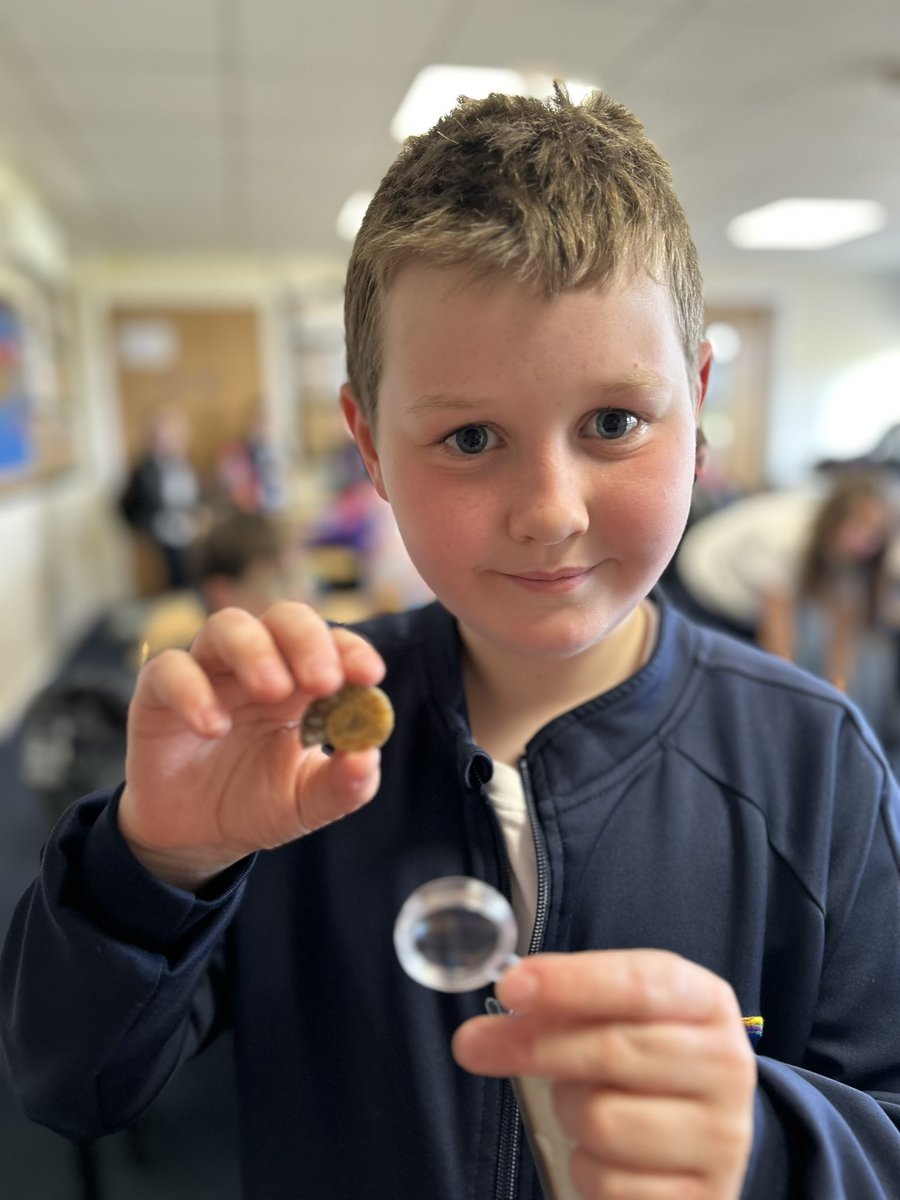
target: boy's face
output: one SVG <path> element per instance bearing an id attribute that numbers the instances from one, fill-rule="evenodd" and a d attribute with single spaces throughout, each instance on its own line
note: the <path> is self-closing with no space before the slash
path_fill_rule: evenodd
<path id="1" fill-rule="evenodd" d="M 473 639 L 512 654 L 555 658 L 577 654 L 598 643 L 627 616 L 654 585 L 677 547 L 688 513 L 695 466 L 696 424 L 709 373 L 709 347 L 701 349 L 699 378 L 690 381 L 668 291 L 645 276 L 607 286 L 569 290 L 551 301 L 505 276 L 474 282 L 465 271 L 414 264 L 403 269 L 390 289 L 385 305 L 383 370 L 375 434 L 348 388 L 343 395 L 345 413 L 379 493 L 391 503 L 407 549 L 421 576 L 460 622 L 471 646 Z"/>

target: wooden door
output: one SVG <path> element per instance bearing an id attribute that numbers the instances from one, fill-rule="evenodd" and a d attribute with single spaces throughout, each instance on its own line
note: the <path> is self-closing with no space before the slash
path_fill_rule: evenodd
<path id="1" fill-rule="evenodd" d="M 706 307 L 706 328 L 716 351 L 706 401 L 701 419 L 708 443 L 708 467 L 704 474 L 708 481 L 739 492 L 756 491 L 765 485 L 770 390 L 772 315 L 770 310 L 715 305 Z M 715 334 L 718 328 L 725 334 L 720 354 Z"/>
<path id="2" fill-rule="evenodd" d="M 252 309 L 120 305 L 111 312 L 110 323 L 123 434 L 129 467 L 145 448 L 154 413 L 174 406 L 186 416 L 191 429 L 190 457 L 205 488 L 213 490 L 216 460 L 223 446 L 242 437 L 261 415 L 261 362 L 257 312 Z M 140 594 L 147 595 L 159 590 L 162 572 L 153 547 L 138 542 L 135 557 L 136 585 Z"/>

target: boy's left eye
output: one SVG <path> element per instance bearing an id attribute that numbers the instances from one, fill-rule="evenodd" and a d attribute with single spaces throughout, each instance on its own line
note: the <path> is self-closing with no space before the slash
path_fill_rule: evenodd
<path id="1" fill-rule="evenodd" d="M 605 409 L 597 412 L 593 418 L 594 431 L 602 438 L 608 440 L 617 440 L 632 432 L 637 426 L 639 422 L 638 417 L 628 411 L 619 409 Z"/>
<path id="2" fill-rule="evenodd" d="M 444 440 L 444 444 L 450 448 L 468 456 L 478 455 L 491 448 L 493 435 L 485 425 L 469 425 L 456 430 Z"/>

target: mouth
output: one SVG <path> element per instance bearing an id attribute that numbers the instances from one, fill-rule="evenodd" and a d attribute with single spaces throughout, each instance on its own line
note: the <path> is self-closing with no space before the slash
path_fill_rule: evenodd
<path id="1" fill-rule="evenodd" d="M 591 568 L 587 567 L 564 568 L 554 571 L 533 571 L 512 573 L 514 578 L 537 582 L 550 582 L 578 578 L 587 574 Z"/>
<path id="2" fill-rule="evenodd" d="M 569 567 L 551 571 L 529 571 L 507 574 L 506 578 L 515 584 L 530 591 L 559 594 L 574 590 L 591 574 L 592 567 Z"/>

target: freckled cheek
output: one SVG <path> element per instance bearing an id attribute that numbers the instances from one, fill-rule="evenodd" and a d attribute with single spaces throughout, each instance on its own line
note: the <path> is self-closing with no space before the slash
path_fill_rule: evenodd
<path id="1" fill-rule="evenodd" d="M 477 498 L 471 489 L 457 493 L 456 489 L 441 486 L 439 479 L 432 474 L 416 482 L 407 477 L 404 486 L 391 493 L 392 505 L 399 529 L 410 555 L 423 575 L 444 571 L 455 563 L 469 563 L 480 558 L 482 542 L 490 525 L 489 506 Z"/>
<path id="2" fill-rule="evenodd" d="M 623 482 L 607 505 L 600 505 L 593 516 L 609 539 L 614 538 L 624 557 L 662 566 L 674 553 L 684 529 L 689 509 L 691 476 L 671 471 L 650 473 L 629 485 Z"/>

